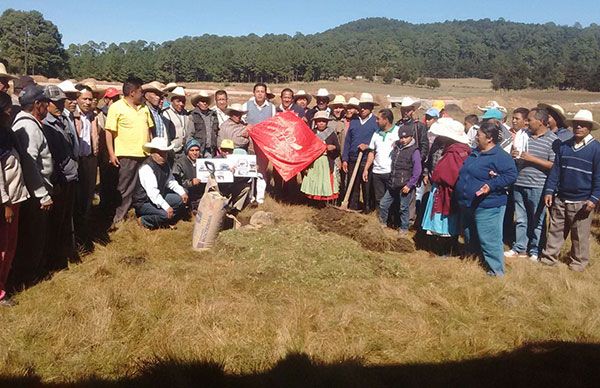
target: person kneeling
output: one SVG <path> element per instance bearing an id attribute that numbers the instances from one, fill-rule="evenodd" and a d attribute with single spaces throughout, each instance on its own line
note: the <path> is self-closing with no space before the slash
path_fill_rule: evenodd
<path id="1" fill-rule="evenodd" d="M 150 155 L 142 164 L 138 172 L 138 179 L 133 197 L 133 205 L 137 216 L 143 227 L 154 229 L 172 226 L 185 215 L 185 204 L 188 200 L 188 196 L 185 190 L 174 178 L 170 167 L 167 161 L 167 152 L 171 150 L 173 146 L 169 146 L 164 138 L 153 138 L 151 142 L 145 144 L 144 147 Z"/>

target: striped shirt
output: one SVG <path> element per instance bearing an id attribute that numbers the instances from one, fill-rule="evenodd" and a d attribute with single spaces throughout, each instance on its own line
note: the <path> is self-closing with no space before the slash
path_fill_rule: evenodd
<path id="1" fill-rule="evenodd" d="M 516 159 L 517 167 L 519 172 L 517 180 L 515 184 L 517 186 L 543 188 L 549 171 L 531 162 L 527 162 L 521 159 Z M 555 153 L 553 149 L 553 143 L 559 139 L 552 131 L 548 130 L 542 135 L 535 137 L 529 130 L 527 133 L 528 137 L 527 148 L 527 152 L 532 155 L 543 160 L 555 162 Z"/>

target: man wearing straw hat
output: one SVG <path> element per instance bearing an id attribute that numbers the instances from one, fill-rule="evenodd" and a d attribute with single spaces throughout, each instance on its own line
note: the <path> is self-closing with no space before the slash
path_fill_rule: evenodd
<path id="1" fill-rule="evenodd" d="M 130 77 L 123 83 L 123 98 L 112 104 L 109 109 L 106 124 L 106 140 L 110 162 L 114 166 L 119 168 L 118 190 L 120 194 L 121 200 L 115 212 L 112 229 L 116 229 L 124 219 L 131 205 L 133 193 L 136 186 L 138 169 L 145 158 L 143 146 L 149 140 L 153 126 L 152 117 L 147 107 L 143 104 L 142 81 L 136 77 Z"/>
<path id="2" fill-rule="evenodd" d="M 191 129 L 191 124 L 189 121 L 189 114 L 185 108 L 186 100 L 186 94 L 184 88 L 180 86 L 176 86 L 170 93 L 170 105 L 162 114 L 167 121 L 167 131 L 170 142 L 173 146 L 173 150 L 176 154 L 180 154 L 183 150 L 184 145 Z"/>
<path id="3" fill-rule="evenodd" d="M 558 138 L 561 142 L 567 141 L 573 137 L 573 132 L 567 128 L 566 122 L 566 118 L 564 110 L 561 106 L 557 104 L 539 103 L 537 107 L 547 110 L 549 114 L 549 120 L 548 125 L 550 130 L 556 134 Z"/>
<path id="4" fill-rule="evenodd" d="M 194 138 L 201 144 L 201 154 L 205 158 L 210 158 L 216 155 L 218 143 L 217 141 L 219 128 L 217 113 L 209 108 L 212 98 L 206 91 L 202 90 L 191 98 L 192 105 L 195 107 L 190 114 L 190 130 L 187 135 L 186 139 Z"/>
<path id="5" fill-rule="evenodd" d="M 247 150 L 250 142 L 248 131 L 245 124 L 242 121 L 242 116 L 247 113 L 239 103 L 235 103 L 223 111 L 230 117 L 221 125 L 218 133 L 217 142 L 219 144 L 226 139 L 231 139 L 234 143 L 235 148 Z"/>
<path id="6" fill-rule="evenodd" d="M 167 155 L 173 148 L 164 138 L 156 137 L 144 145 L 144 150 L 151 155 L 140 166 L 132 203 L 141 225 L 149 229 L 155 229 L 165 227 L 171 227 L 185 216 L 185 205 L 188 201 L 188 196 L 184 188 L 177 182 L 167 161 Z"/>
<path id="7" fill-rule="evenodd" d="M 8 73 L 6 67 L 4 63 L 0 62 L 0 92 L 3 92 L 8 93 L 8 91 L 10 87 L 9 82 L 12 80 L 16 80 L 20 78 L 15 75 L 11 74 Z"/>
<path id="8" fill-rule="evenodd" d="M 335 98 L 335 94 L 330 94 L 326 88 L 320 88 L 314 96 L 316 101 L 316 106 L 311 109 L 307 112 L 307 118 L 310 128 L 314 129 L 313 117 L 317 112 L 321 111 L 325 111 L 329 114 L 331 113 L 331 109 L 329 108 L 329 104 L 331 100 Z"/>
<path id="9" fill-rule="evenodd" d="M 154 126 L 153 130 L 152 137 L 160 137 L 164 138 L 169 142 L 169 138 L 166 119 L 161 114 L 162 102 L 165 95 L 162 85 L 158 81 L 153 81 L 142 86 L 142 91 L 144 95 L 145 103 L 152 116 Z"/>
<path id="10" fill-rule="evenodd" d="M 349 207 L 354 210 L 359 210 L 359 198 L 362 190 L 363 206 L 363 212 L 368 213 L 372 210 L 371 197 L 371 173 L 367 168 L 367 180 L 361 179 L 363 177 L 367 160 L 366 154 L 373 135 L 379 128 L 376 118 L 372 113 L 374 106 L 378 105 L 374 100 L 370 93 L 362 93 L 359 100 L 359 114 L 357 118 L 352 120 L 346 134 L 345 142 L 342 154 L 342 169 L 347 174 L 353 172 L 356 164 L 359 164 L 356 178 L 352 187 L 347 188 L 351 191 L 349 203 Z M 362 155 L 362 159 L 358 160 L 359 155 Z"/>
<path id="11" fill-rule="evenodd" d="M 556 265 L 559 261 L 559 256 L 566 237 L 571 234 L 571 248 L 568 261 L 569 268 L 574 271 L 581 272 L 587 267 L 590 257 L 590 233 L 593 211 L 597 207 L 600 196 L 600 143 L 591 135 L 591 131 L 600 129 L 600 124 L 594 121 L 592 113 L 588 110 L 579 110 L 572 119 L 566 121 L 573 129 L 573 138 L 561 143 L 544 189 L 544 202 L 550 209 L 550 221 L 546 247 L 542 252 L 540 260 L 544 265 Z"/>
<path id="12" fill-rule="evenodd" d="M 298 106 L 303 113 L 300 117 L 305 118 L 306 114 L 307 113 L 309 109 L 308 107 L 312 100 L 312 96 L 304 91 L 305 90 L 300 90 L 294 95 L 293 100 L 294 104 Z"/>

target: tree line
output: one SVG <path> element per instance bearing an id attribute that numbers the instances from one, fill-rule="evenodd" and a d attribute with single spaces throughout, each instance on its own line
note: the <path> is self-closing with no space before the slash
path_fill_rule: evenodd
<path id="1" fill-rule="evenodd" d="M 454 78 L 471 77 L 491 79 L 495 89 L 550 88 L 600 90 L 600 26 L 594 24 L 584 28 L 578 24 L 563 27 L 554 23 L 529 24 L 487 19 L 424 24 L 413 24 L 388 18 L 367 18 L 348 23 L 321 33 L 285 35 L 267 34 L 261 37 L 254 34 L 237 37 L 209 35 L 182 38 L 162 43 L 148 42 L 140 40 L 120 43 L 90 42 L 83 44 L 71 44 L 65 51 L 57 27 L 36 11 L 25 12 L 8 9 L 0 17 L 0 58 L 7 60 L 13 72 L 42 74 L 49 77 L 94 78 L 119 82 L 132 73 L 146 80 L 188 82 L 203 81 L 226 82 L 269 82 L 312 81 L 361 76 L 368 79 L 380 79 L 384 82 L 414 83 L 423 78 Z"/>

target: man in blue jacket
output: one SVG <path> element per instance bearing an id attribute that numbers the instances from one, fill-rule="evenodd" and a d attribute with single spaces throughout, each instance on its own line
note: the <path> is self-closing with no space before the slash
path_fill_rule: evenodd
<path id="1" fill-rule="evenodd" d="M 359 116 L 351 121 L 346 136 L 342 153 L 342 168 L 345 173 L 352 172 L 358 162 L 359 166 L 353 186 L 350 188 L 351 192 L 349 202 L 349 208 L 355 210 L 359 210 L 359 197 L 362 189 L 363 207 L 363 213 L 370 213 L 372 209 L 371 200 L 371 191 L 370 187 L 372 180 L 370 171 L 367 172 L 367 180 L 361 179 L 364 175 L 364 171 L 367 160 L 366 152 L 368 149 L 373 134 L 379 130 L 376 118 L 373 114 L 373 109 L 376 104 L 371 94 L 362 92 L 359 107 Z M 358 158 L 360 152 L 364 153 L 363 157 L 359 161 Z"/>
<path id="2" fill-rule="evenodd" d="M 545 265 L 557 265 L 560 251 L 566 237 L 570 232 L 572 244 L 569 259 L 569 269 L 580 272 L 589 264 L 590 250 L 589 244 L 592 214 L 597 205 L 600 198 L 600 143 L 589 133 L 594 129 L 600 129 L 600 124 L 594 121 L 591 111 L 581 109 L 572 119 L 566 121 L 573 127 L 573 137 L 561 144 L 556 156 L 554 164 L 547 179 L 544 191 L 544 199 L 546 206 L 550 208 L 550 222 L 546 247 L 543 251 L 540 260 Z"/>

